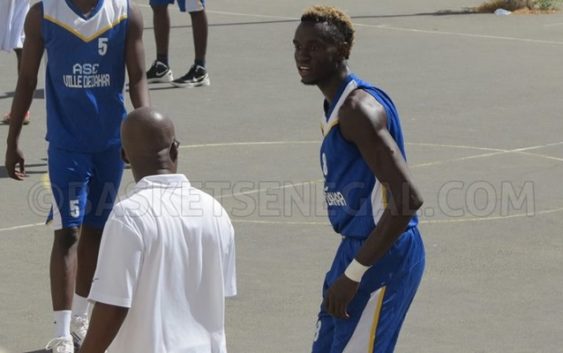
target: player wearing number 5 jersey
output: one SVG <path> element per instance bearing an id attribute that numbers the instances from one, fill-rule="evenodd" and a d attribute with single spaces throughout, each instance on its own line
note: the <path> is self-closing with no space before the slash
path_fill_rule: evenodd
<path id="1" fill-rule="evenodd" d="M 12 108 L 5 163 L 9 176 L 20 181 L 25 175 L 24 158 L 19 146 L 19 137 L 24 116 L 30 106 L 43 52 L 47 54 L 46 77 L 47 132 L 49 173 L 53 194 L 53 221 L 55 232 L 50 264 L 51 291 L 55 320 L 55 337 L 46 348 L 56 352 L 74 352 L 73 344 L 80 344 L 87 328 L 88 296 L 96 263 L 102 230 L 113 205 L 122 174 L 123 166 L 120 156 L 120 125 L 126 114 L 123 94 L 126 68 L 129 76 L 130 98 L 134 107 L 149 106 L 149 100 L 144 69 L 144 51 L 142 41 L 143 22 L 140 12 L 127 0 L 43 0 L 31 8 L 26 20 L 22 64 Z"/>

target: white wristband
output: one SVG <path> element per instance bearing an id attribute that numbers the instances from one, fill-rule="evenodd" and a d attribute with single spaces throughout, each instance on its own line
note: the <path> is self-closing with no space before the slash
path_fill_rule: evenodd
<path id="1" fill-rule="evenodd" d="M 361 264 L 355 259 L 354 258 L 350 264 L 349 264 L 344 273 L 346 277 L 355 282 L 360 282 L 362 277 L 366 271 L 371 267 L 369 266 L 365 266 Z"/>

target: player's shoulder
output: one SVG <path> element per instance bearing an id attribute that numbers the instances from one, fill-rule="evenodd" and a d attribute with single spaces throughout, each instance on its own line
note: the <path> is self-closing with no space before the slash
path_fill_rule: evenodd
<path id="1" fill-rule="evenodd" d="M 44 1 L 39 1 L 32 5 L 31 5 L 29 10 L 28 13 L 33 11 L 34 12 L 38 12 L 36 11 L 42 12 L 43 6 Z"/>
<path id="2" fill-rule="evenodd" d="M 44 9 L 43 2 L 37 2 L 31 6 L 27 14 L 26 19 L 28 21 L 37 22 L 39 23 L 43 17 Z"/>
<path id="3" fill-rule="evenodd" d="M 366 110 L 377 111 L 375 112 L 383 111 L 384 113 L 384 108 L 381 103 L 379 103 L 375 97 L 364 89 L 359 88 L 352 91 L 344 100 L 340 108 L 339 113 L 343 114 L 356 115 L 366 111 Z"/>
<path id="4" fill-rule="evenodd" d="M 381 128 L 386 126 L 386 111 L 382 104 L 371 94 L 365 90 L 360 88 L 353 91 L 345 98 L 339 110 L 340 122 L 342 127 L 355 130 L 356 129 L 362 130 L 368 128 Z"/>

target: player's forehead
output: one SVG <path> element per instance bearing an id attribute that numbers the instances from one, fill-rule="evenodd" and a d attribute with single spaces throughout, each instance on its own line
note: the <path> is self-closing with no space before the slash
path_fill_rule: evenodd
<path id="1" fill-rule="evenodd" d="M 318 42 L 329 43 L 327 36 L 328 34 L 327 23 L 319 23 L 305 22 L 301 22 L 297 27 L 294 36 L 294 42 L 304 43 L 309 42 L 317 41 Z"/>

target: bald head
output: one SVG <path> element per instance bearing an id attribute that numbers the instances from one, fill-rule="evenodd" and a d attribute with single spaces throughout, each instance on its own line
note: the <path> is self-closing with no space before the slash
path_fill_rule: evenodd
<path id="1" fill-rule="evenodd" d="M 178 151 L 175 143 L 175 131 L 173 123 L 168 117 L 151 108 L 144 107 L 135 110 L 128 114 L 121 127 L 121 136 L 125 159 L 130 162 L 136 180 L 140 180 L 143 176 L 158 174 L 175 173 Z"/>

